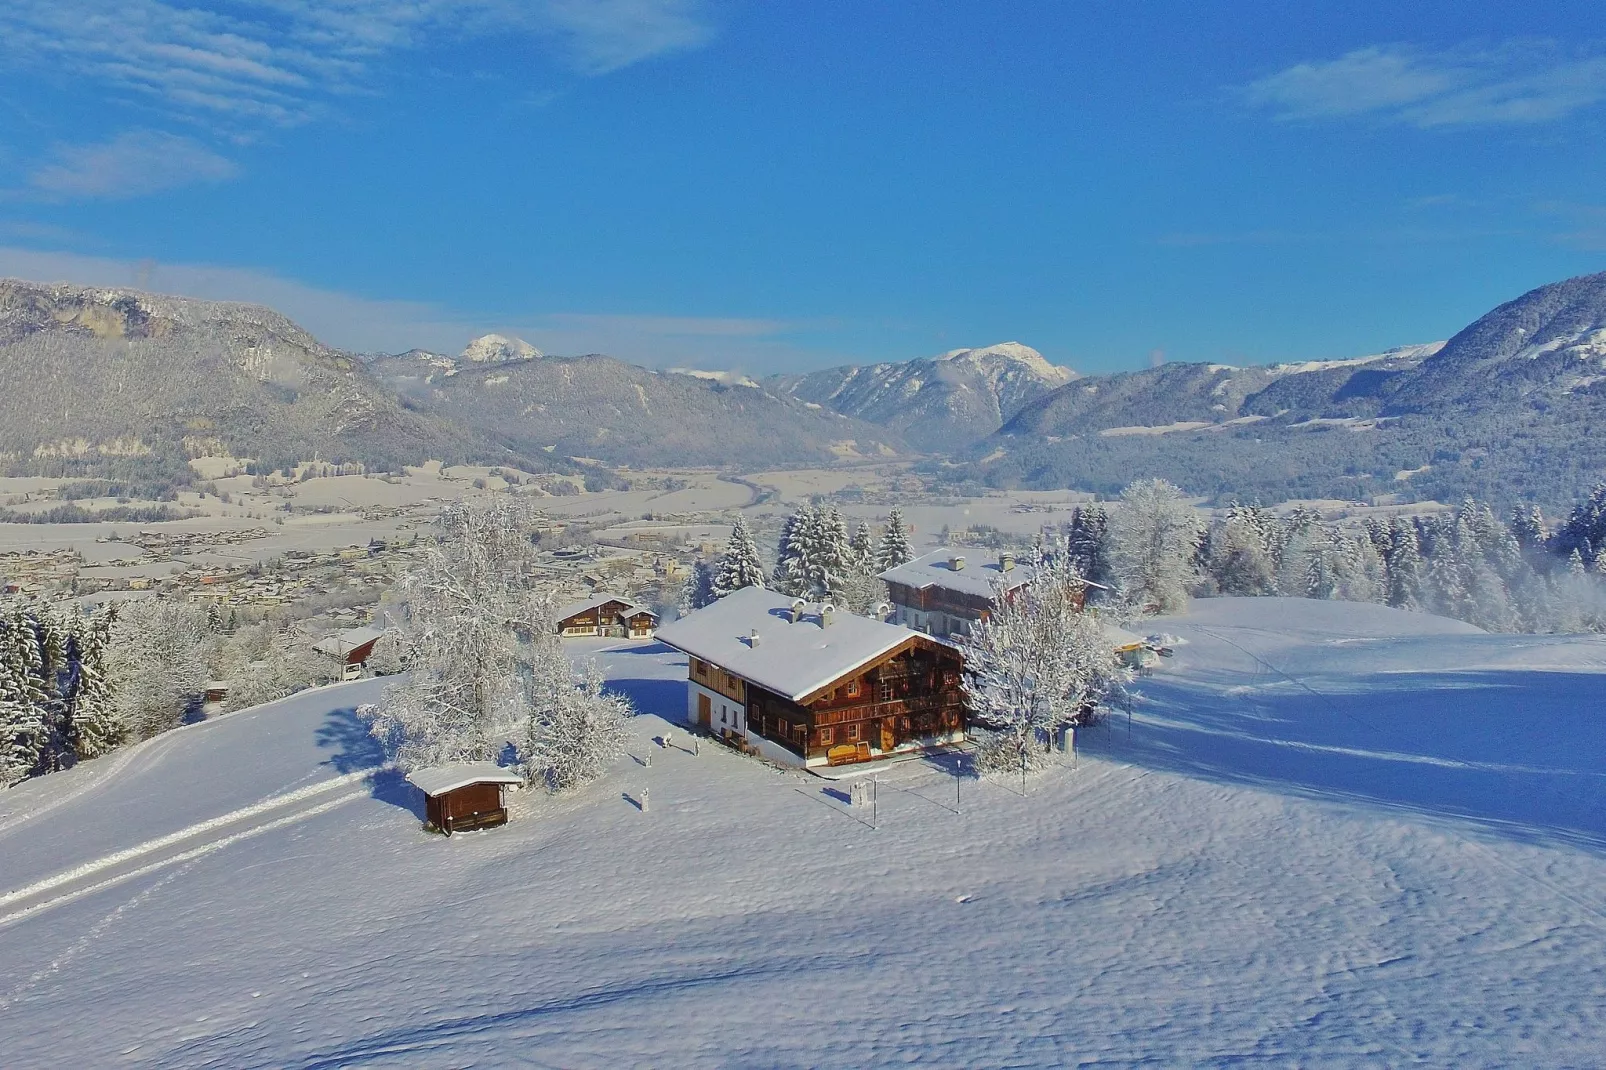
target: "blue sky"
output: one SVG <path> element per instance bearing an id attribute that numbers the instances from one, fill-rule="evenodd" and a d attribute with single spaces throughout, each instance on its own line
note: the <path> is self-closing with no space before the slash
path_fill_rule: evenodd
<path id="1" fill-rule="evenodd" d="M 1156 358 L 1246 363 L 1345 356 L 1446 336 L 1497 303 L 1551 280 L 1606 269 L 1606 35 L 1597 3 L 1182 3 L 846 2 L 815 0 L 9 0 L 0 6 L 0 274 L 147 287 L 275 304 L 335 344 L 361 350 L 456 349 L 483 330 L 515 331 L 550 353 L 602 351 L 645 363 L 770 371 L 913 356 L 1014 338 L 1086 373 L 1143 367 Z"/>

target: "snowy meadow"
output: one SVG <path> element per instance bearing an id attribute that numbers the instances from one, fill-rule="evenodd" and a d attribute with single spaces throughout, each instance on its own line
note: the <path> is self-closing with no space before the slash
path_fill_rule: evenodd
<path id="1" fill-rule="evenodd" d="M 1605 995 L 1606 729 L 1600 714 L 1606 642 L 1597 637 L 1489 635 L 1456 621 L 1365 604 L 1298 599 L 1209 599 L 1155 625 L 1187 641 L 1140 690 L 1133 714 L 1084 731 L 1079 761 L 1018 784 L 956 777 L 941 757 L 883 768 L 873 811 L 848 806 L 848 784 L 778 770 L 670 728 L 684 708 L 684 659 L 653 643 L 576 642 L 637 705 L 626 757 L 576 794 L 517 793 L 507 827 L 447 839 L 421 831 L 421 800 L 390 771 L 354 708 L 377 697 L 377 681 L 335 685 L 169 733 L 0 794 L 0 1044 L 7 1067 L 86 1065 L 262 1067 L 736 1065 L 1590 1065 L 1606 1045 L 1597 1011 Z"/>

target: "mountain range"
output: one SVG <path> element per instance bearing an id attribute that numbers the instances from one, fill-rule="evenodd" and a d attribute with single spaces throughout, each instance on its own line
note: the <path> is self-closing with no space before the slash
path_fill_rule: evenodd
<path id="1" fill-rule="evenodd" d="M 759 380 L 715 372 L 656 371 L 601 355 L 549 356 L 520 339 L 487 334 L 455 357 L 421 350 L 363 358 L 328 347 L 272 309 L 115 290 L 0 280 L 0 382 L 9 410 L 0 430 L 0 459 L 12 473 L 109 472 L 141 464 L 183 473 L 187 456 L 219 450 L 269 463 L 316 457 L 387 467 L 433 458 L 514 464 L 533 471 L 676 465 L 754 468 L 923 457 L 924 472 L 943 483 L 1114 491 L 1138 476 L 1162 476 L 1211 499 L 1314 497 L 1479 497 L 1563 503 L 1606 472 L 1606 438 L 1598 433 L 1606 385 L 1606 272 L 1543 286 L 1491 311 L 1445 342 L 1405 346 L 1363 357 L 1251 367 L 1185 362 L 1111 375 L 1081 376 L 1015 341 L 923 359 L 844 366 Z"/>
<path id="2" fill-rule="evenodd" d="M 762 384 L 779 396 L 789 396 L 897 431 L 913 448 L 938 453 L 991 434 L 1028 403 L 1077 378 L 1076 372 L 1049 363 L 1038 351 L 1015 341 L 979 348 L 954 350 L 933 358 L 859 366 L 847 365 L 805 374 L 772 376 Z"/>

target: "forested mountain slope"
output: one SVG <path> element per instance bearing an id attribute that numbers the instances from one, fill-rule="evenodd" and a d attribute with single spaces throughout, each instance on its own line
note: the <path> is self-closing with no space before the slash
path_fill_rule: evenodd
<path id="1" fill-rule="evenodd" d="M 133 291 L 0 280 L 0 393 L 7 413 L 0 423 L 0 453 L 11 471 L 98 472 L 134 467 L 182 471 L 188 455 L 224 453 L 271 462 L 316 458 L 386 468 L 436 457 L 445 460 L 514 460 L 504 451 L 435 417 L 411 411 L 369 374 L 358 359 L 324 345 L 278 312 L 257 306 L 162 296 Z M 560 463 L 543 453 L 533 462 L 549 468 Z"/>
<path id="2" fill-rule="evenodd" d="M 846 365 L 806 374 L 772 376 L 763 385 L 777 394 L 798 398 L 899 432 L 913 447 L 932 452 L 948 452 L 993 432 L 1026 403 L 1076 378 L 1076 372 L 1049 363 L 1034 349 L 1013 341 L 982 348 L 954 350 L 935 358 L 860 366 Z"/>
<path id="3" fill-rule="evenodd" d="M 600 355 L 574 357 L 522 356 L 488 362 L 459 359 L 418 351 L 374 360 L 370 367 L 386 384 L 425 409 L 521 451 L 549 450 L 627 466 L 680 465 L 706 466 L 828 463 L 847 459 L 895 456 L 903 444 L 895 433 L 761 388 L 672 372 L 659 372 Z"/>
<path id="4" fill-rule="evenodd" d="M 1470 494 L 1505 505 L 1524 500 L 1559 509 L 1606 473 L 1606 441 L 1597 431 L 1606 410 L 1606 272 L 1544 286 L 1493 310 L 1441 345 L 1403 347 L 1365 359 L 1241 369 L 1207 364 L 1179 365 L 1073 382 L 1027 405 L 994 436 L 972 448 L 969 465 L 931 470 L 951 478 L 1039 488 L 1070 487 L 1113 492 L 1135 477 L 1158 475 L 1211 498 L 1273 502 L 1292 497 L 1362 498 L 1382 494 L 1453 501 Z"/>

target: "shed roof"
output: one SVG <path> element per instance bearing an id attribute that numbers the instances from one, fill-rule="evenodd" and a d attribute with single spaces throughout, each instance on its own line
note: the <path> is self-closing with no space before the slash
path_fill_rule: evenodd
<path id="1" fill-rule="evenodd" d="M 430 796 L 437 796 L 472 784 L 485 783 L 512 784 L 520 783 L 522 778 L 514 772 L 490 761 L 454 763 L 414 770 L 406 775 L 406 779 Z"/>
<path id="2" fill-rule="evenodd" d="M 930 640 L 907 628 L 836 610 L 829 625 L 823 625 L 820 604 L 808 604 L 796 624 L 789 619 L 794 598 L 761 588 L 749 586 L 658 629 L 657 637 L 667 644 L 797 702 L 912 639 Z"/>
<path id="3" fill-rule="evenodd" d="M 630 616 L 645 614 L 656 618 L 656 614 L 650 609 L 621 596 L 604 594 L 583 601 L 570 604 L 559 609 L 556 614 L 556 619 L 560 622 L 581 613 L 596 609 L 610 602 L 618 602 L 626 606 L 625 615 Z"/>

